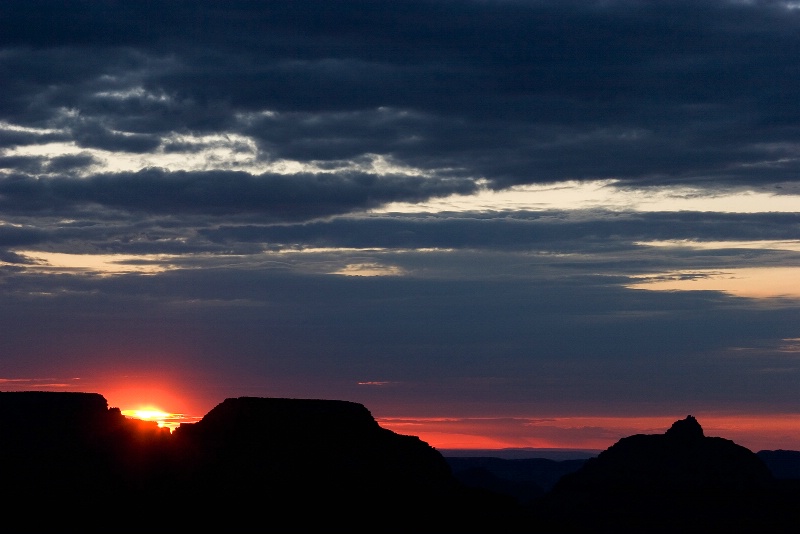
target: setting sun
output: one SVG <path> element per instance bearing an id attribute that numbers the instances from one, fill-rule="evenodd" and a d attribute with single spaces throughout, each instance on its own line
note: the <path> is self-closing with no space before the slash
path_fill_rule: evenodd
<path id="1" fill-rule="evenodd" d="M 171 414 L 158 410 L 151 410 L 144 409 L 140 410 L 131 410 L 126 412 L 132 412 L 124 414 L 140 419 L 147 420 L 157 420 L 167 418 Z"/>
<path id="2" fill-rule="evenodd" d="M 125 409 L 121 411 L 124 416 L 146 421 L 155 421 L 160 428 L 168 428 L 172 431 L 182 423 L 187 421 L 183 414 L 169 413 L 154 407 L 144 407 L 137 409 Z"/>

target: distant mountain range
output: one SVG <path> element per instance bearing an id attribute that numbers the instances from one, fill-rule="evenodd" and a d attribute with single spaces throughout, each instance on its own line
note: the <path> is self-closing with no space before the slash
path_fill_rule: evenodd
<path id="1" fill-rule="evenodd" d="M 0 498 L 4 511 L 1 530 L 9 532 L 259 531 L 296 532 L 673 532 L 703 529 L 709 532 L 795 532 L 800 519 L 796 504 L 800 499 L 800 452 L 767 450 L 756 454 L 725 439 L 706 437 L 694 417 L 679 421 L 663 435 L 638 435 L 625 438 L 595 457 L 569 460 L 446 457 L 416 437 L 400 435 L 380 427 L 363 405 L 344 401 L 242 397 L 223 401 L 197 423 L 183 425 L 171 434 L 153 424 L 126 418 L 96 393 L 0 393 Z"/>
<path id="2" fill-rule="evenodd" d="M 488 457 L 513 460 L 518 459 L 546 459 L 559 461 L 566 460 L 584 460 L 599 455 L 602 450 L 580 449 L 538 448 L 513 448 L 491 449 L 446 449 L 438 448 L 439 452 L 447 458 L 463 458 Z"/>
<path id="3" fill-rule="evenodd" d="M 494 450 L 490 449 L 469 450 L 465 449 L 439 449 L 457 479 L 467 486 L 487 489 L 511 496 L 521 503 L 528 503 L 550 491 L 563 476 L 579 470 L 589 459 L 597 456 L 603 451 L 519 448 Z M 755 454 L 765 465 L 776 480 L 800 480 L 800 451 L 784 450 L 763 450 Z"/>

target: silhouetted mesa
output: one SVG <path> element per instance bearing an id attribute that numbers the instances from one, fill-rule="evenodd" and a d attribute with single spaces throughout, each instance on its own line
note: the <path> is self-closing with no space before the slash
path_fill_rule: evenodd
<path id="1" fill-rule="evenodd" d="M 707 528 L 711 531 L 738 532 L 778 531 L 794 521 L 795 512 L 773 506 L 779 496 L 772 475 L 763 462 L 751 451 L 723 438 L 705 436 L 701 427 L 694 416 L 676 422 L 664 435 L 634 435 L 622 439 L 574 473 L 565 475 L 540 505 L 540 510 L 550 523 L 551 530 L 578 531 L 588 528 L 603 532 L 672 532 L 695 528 Z"/>
<path id="2" fill-rule="evenodd" d="M 342 401 L 260 398 L 227 399 L 194 424 L 181 426 L 171 435 L 154 424 L 128 419 L 96 394 L 27 392 L 0 394 L 0 453 L 3 481 L 0 497 L 6 510 L 33 510 L 33 515 L 4 513 L 4 526 L 15 531 L 29 530 L 132 531 L 175 524 L 167 529 L 227 530 L 257 527 L 280 527 L 280 531 L 360 531 L 384 532 L 418 530 L 445 532 L 484 530 L 504 531 L 521 525 L 519 508 L 512 500 L 463 487 L 454 478 L 440 453 L 416 437 L 399 435 L 379 426 L 364 405 Z M 148 509 L 147 502 L 172 512 L 165 518 Z"/>
<path id="3" fill-rule="evenodd" d="M 191 475 L 192 500 L 210 508 L 223 506 L 235 517 L 255 508 L 274 516 L 302 507 L 305 513 L 292 515 L 290 525 L 299 529 L 317 526 L 322 514 L 330 524 L 345 524 L 349 521 L 367 521 L 370 516 L 391 523 L 406 524 L 405 514 L 415 516 L 422 511 L 434 516 L 441 516 L 440 506 L 453 496 L 456 488 L 447 465 L 437 451 L 415 437 L 399 435 L 380 427 L 362 405 L 341 401 L 250 398 L 226 399 L 195 425 L 183 425 L 175 431 L 176 445 L 182 452 L 184 470 Z"/>

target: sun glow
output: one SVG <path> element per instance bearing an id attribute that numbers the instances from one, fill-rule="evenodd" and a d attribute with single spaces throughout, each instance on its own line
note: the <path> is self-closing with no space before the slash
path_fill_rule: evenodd
<path id="1" fill-rule="evenodd" d="M 125 409 L 121 411 L 124 416 L 145 421 L 152 421 L 156 422 L 159 428 L 168 428 L 172 431 L 179 426 L 182 422 L 186 422 L 187 418 L 184 417 L 183 414 L 169 413 L 157 408 L 151 406 L 134 409 Z"/>
<path id="2" fill-rule="evenodd" d="M 133 410 L 131 415 L 136 418 L 146 420 L 157 420 L 166 418 L 170 415 L 165 412 L 158 410 Z"/>

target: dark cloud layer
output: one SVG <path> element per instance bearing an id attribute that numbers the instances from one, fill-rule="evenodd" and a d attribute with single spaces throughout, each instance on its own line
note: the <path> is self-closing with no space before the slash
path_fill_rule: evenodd
<path id="1" fill-rule="evenodd" d="M 265 219 L 287 220 L 313 218 L 375 207 L 391 201 L 416 201 L 452 193 L 472 193 L 475 189 L 474 183 L 462 180 L 443 180 L 404 176 L 378 176 L 361 173 L 340 172 L 336 174 L 268 175 L 254 176 L 244 172 L 213 171 L 209 172 L 165 172 L 159 169 L 146 169 L 138 172 L 97 175 L 87 178 L 57 178 L 39 179 L 16 175 L 0 180 L 0 207 L 7 213 L 37 210 L 57 212 L 70 209 L 74 205 L 91 204 L 137 212 L 154 213 L 201 213 L 216 215 L 255 212 L 263 215 Z"/>
<path id="2" fill-rule="evenodd" d="M 0 378 L 151 373 L 184 376 L 204 404 L 239 394 L 332 397 L 365 402 L 376 414 L 485 415 L 576 413 L 640 414 L 690 409 L 797 413 L 799 310 L 796 292 L 769 299 L 716 290 L 648 291 L 631 287 L 644 276 L 702 281 L 715 274 L 736 280 L 743 268 L 800 266 L 800 215 L 766 204 L 748 214 L 701 211 L 645 211 L 580 202 L 535 210 L 535 191 L 521 210 L 508 203 L 478 209 L 409 213 L 380 210 L 393 202 L 417 203 L 523 185 L 604 180 L 604 193 L 644 197 L 674 188 L 673 198 L 759 191 L 790 197 L 800 191 L 800 11 L 792 1 L 397 0 L 224 1 L 2 0 L 0 9 Z"/>
<path id="3" fill-rule="evenodd" d="M 478 249 L 523 250 L 540 247 L 563 251 L 585 250 L 593 243 L 606 248 L 627 247 L 638 241 L 677 240 L 721 241 L 732 240 L 793 240 L 800 236 L 800 215 L 791 213 L 765 214 L 729 214 L 686 212 L 682 213 L 617 213 L 597 212 L 576 217 L 557 212 L 529 213 L 515 212 L 513 216 L 507 214 L 471 214 L 467 217 L 429 216 L 385 216 L 356 219 L 343 219 L 305 224 L 260 226 L 246 225 L 234 226 L 224 225 L 201 233 L 213 241 L 230 243 L 245 242 L 265 242 L 284 246 L 296 243 L 308 243 L 318 247 L 467 248 Z"/>
<path id="4" fill-rule="evenodd" d="M 375 152 L 430 171 L 453 167 L 472 177 L 486 177 L 496 186 L 573 178 L 615 177 L 642 183 L 762 183 L 795 179 L 797 168 L 800 13 L 785 2 L 472 2 L 410 1 L 383 3 L 358 1 L 250 2 L 42 2 L 35 5 L 11 0 L 0 7 L 0 68 L 4 73 L 0 108 L 9 120 L 25 125 L 63 125 L 80 146 L 139 152 L 156 149 L 159 133 L 229 129 L 253 136 L 270 157 L 301 160 L 338 160 Z M 236 116 L 266 110 L 277 114 L 243 124 Z"/>

